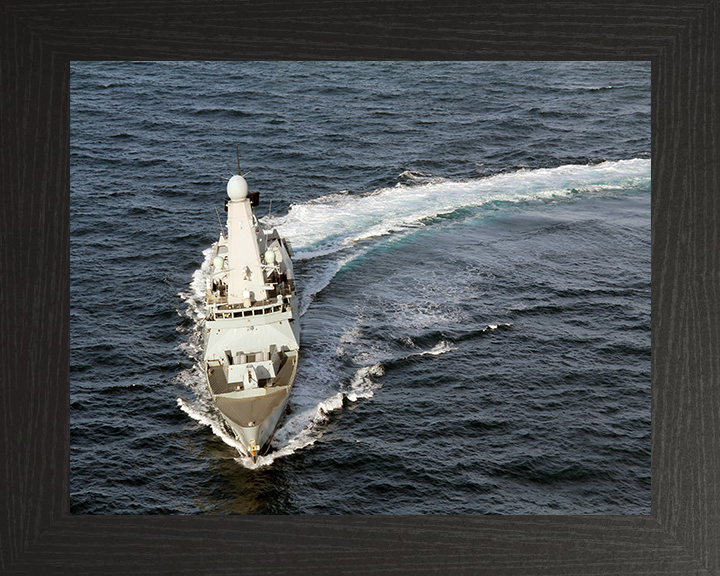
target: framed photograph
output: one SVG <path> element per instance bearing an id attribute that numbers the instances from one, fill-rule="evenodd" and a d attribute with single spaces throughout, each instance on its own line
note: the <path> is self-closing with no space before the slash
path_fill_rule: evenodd
<path id="1" fill-rule="evenodd" d="M 648 514 L 650 510 L 651 63 L 647 61 L 72 62 L 70 68 L 71 161 L 71 513 L 211 513 L 376 514 Z"/>
<path id="2" fill-rule="evenodd" d="M 142 17 L 118 5 L 37 7 L 11 4 L 2 6 L 3 162 L 3 298 L 10 312 L 3 315 L 3 455 L 0 567 L 9 573 L 152 572 L 376 573 L 380 570 L 417 573 L 650 574 L 713 573 L 718 567 L 717 428 L 717 232 L 714 193 L 717 186 L 717 3 L 578 6 L 560 4 L 416 9 L 391 5 L 345 5 L 322 11 L 287 5 L 148 6 Z M 217 407 L 223 394 L 268 394 L 292 346 L 263 341 L 262 349 L 221 344 L 220 364 L 211 364 L 204 332 L 220 321 L 258 323 L 246 310 L 284 314 L 299 324 L 296 378 L 272 430 L 255 452 Z M 217 280 L 233 266 L 214 260 L 235 229 L 226 200 L 252 206 L 262 283 L 225 301 Z M 293 258 L 293 301 L 269 302 L 281 292 L 277 256 Z M 208 378 L 209 369 L 253 368 L 225 379 L 235 393 Z M 252 202 L 234 188 L 238 174 L 258 198 Z M 253 279 L 249 268 L 236 285 Z"/>

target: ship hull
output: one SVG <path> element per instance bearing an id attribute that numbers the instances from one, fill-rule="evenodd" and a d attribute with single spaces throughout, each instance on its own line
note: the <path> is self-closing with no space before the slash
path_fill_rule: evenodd
<path id="1" fill-rule="evenodd" d="M 289 400 L 289 395 L 288 393 L 280 404 L 261 424 L 250 427 L 241 426 L 225 414 L 221 412 L 225 421 L 235 437 L 238 439 L 243 446 L 247 456 L 256 460 L 258 456 L 267 452 L 269 445 L 280 422 L 287 408 Z M 257 446 L 256 456 L 253 456 L 251 446 Z"/>
<path id="2" fill-rule="evenodd" d="M 252 315 L 243 315 L 245 308 L 233 309 L 232 318 L 225 318 L 225 310 L 217 310 L 214 319 L 206 321 L 204 362 L 206 381 L 210 395 L 230 430 L 242 446 L 245 454 L 256 461 L 258 455 L 266 451 L 269 443 L 286 410 L 297 372 L 299 333 L 296 320 L 296 299 L 293 295 L 285 303 L 251 309 Z"/>
<path id="3" fill-rule="evenodd" d="M 264 232 L 251 209 L 257 202 L 249 198 L 246 181 L 241 176 L 233 176 L 228 183 L 227 219 L 227 236 L 223 233 L 213 248 L 211 274 L 208 279 L 206 298 L 207 313 L 204 334 L 204 368 L 208 389 L 216 406 L 247 455 L 256 461 L 258 455 L 266 449 L 287 408 L 289 397 L 296 375 L 300 341 L 300 331 L 290 242 L 275 231 Z"/>
<path id="4" fill-rule="evenodd" d="M 223 393 L 217 395 L 218 385 L 211 368 L 206 371 L 206 383 L 215 405 L 232 433 L 242 446 L 246 456 L 257 460 L 257 456 L 266 452 L 269 444 L 287 408 L 297 369 L 297 351 L 289 351 L 278 372 L 278 378 L 270 387 L 245 390 L 231 390 L 233 383 L 225 384 Z"/>

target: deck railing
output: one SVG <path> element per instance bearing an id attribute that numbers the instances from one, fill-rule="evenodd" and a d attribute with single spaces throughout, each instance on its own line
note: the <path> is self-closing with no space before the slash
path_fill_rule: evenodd
<path id="1" fill-rule="evenodd" d="M 238 318 L 256 316 L 272 313 L 282 312 L 288 309 L 288 305 L 276 301 L 266 304 L 259 303 L 251 308 L 244 308 L 239 304 L 219 306 L 214 312 L 210 312 L 208 318 L 210 320 Z"/>

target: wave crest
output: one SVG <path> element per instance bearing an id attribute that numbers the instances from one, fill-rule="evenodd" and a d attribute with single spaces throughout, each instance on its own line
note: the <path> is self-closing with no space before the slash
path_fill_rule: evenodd
<path id="1" fill-rule="evenodd" d="M 465 181 L 453 181 L 438 179 L 425 180 L 408 172 L 402 174 L 410 181 L 360 196 L 342 192 L 300 204 L 293 204 L 286 216 L 261 219 L 264 225 L 276 227 L 282 235 L 291 238 L 298 259 L 307 259 L 342 250 L 362 240 L 420 226 L 428 219 L 451 213 L 464 208 L 474 208 L 498 202 L 514 203 L 545 200 L 560 197 L 569 197 L 578 192 L 597 191 L 612 189 L 626 190 L 648 185 L 650 181 L 650 159 L 632 159 L 631 160 L 607 161 L 594 165 L 566 165 L 553 168 L 526 169 Z"/>

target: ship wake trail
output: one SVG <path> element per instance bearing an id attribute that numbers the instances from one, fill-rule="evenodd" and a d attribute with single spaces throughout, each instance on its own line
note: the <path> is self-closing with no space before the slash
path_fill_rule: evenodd
<path id="1" fill-rule="evenodd" d="M 301 407 L 287 417 L 285 422 L 277 431 L 271 443 L 272 451 L 266 455 L 260 455 L 255 462 L 245 452 L 242 444 L 226 431 L 221 416 L 214 407 L 207 391 L 200 366 L 183 371 L 176 380 L 192 392 L 192 398 L 177 398 L 177 406 L 190 417 L 201 425 L 209 427 L 215 436 L 231 447 L 237 450 L 238 456 L 234 459 L 246 468 L 255 469 L 270 465 L 276 460 L 290 455 L 304 448 L 311 446 L 322 437 L 331 413 L 342 409 L 344 402 L 355 402 L 363 398 L 370 398 L 381 385 L 374 380 L 385 373 L 381 363 L 359 368 L 348 384 L 347 389 L 320 400 L 314 405 L 305 408 Z"/>
<path id="2" fill-rule="evenodd" d="M 606 190 L 625 190 L 648 185 L 650 181 L 650 160 L 642 159 L 605 161 L 595 165 L 565 165 L 554 168 L 524 169 L 476 179 L 453 181 L 430 177 L 414 178 L 407 184 L 401 184 L 362 195 L 336 194 L 304 203 L 291 205 L 288 215 L 267 217 L 260 220 L 267 225 L 276 227 L 281 234 L 292 239 L 297 260 L 307 260 L 346 250 L 361 241 L 423 226 L 427 220 L 463 209 L 476 209 L 487 205 L 512 204 L 572 197 L 576 194 L 596 193 Z"/>
<path id="3" fill-rule="evenodd" d="M 306 316 L 317 295 L 330 285 L 339 272 L 370 252 L 376 244 L 363 241 L 396 233 L 403 235 L 428 224 L 433 218 L 467 208 L 499 207 L 553 200 L 571 200 L 577 195 L 628 190 L 648 185 L 650 175 L 650 160 L 635 159 L 591 165 L 571 165 L 548 169 L 521 170 L 467 181 L 455 182 L 424 176 L 411 179 L 411 183 L 378 190 L 368 195 L 336 194 L 301 204 L 292 205 L 287 215 L 261 218 L 264 228 L 276 227 L 280 235 L 292 239 L 296 259 L 301 261 L 301 290 L 299 296 L 299 316 Z M 177 399 L 178 407 L 200 424 L 210 427 L 214 434 L 239 452 L 238 462 L 249 468 L 264 466 L 313 444 L 321 437 L 331 414 L 349 403 L 372 397 L 379 388 L 384 372 L 383 362 L 393 359 L 391 354 L 366 354 L 362 363 L 349 378 L 342 375 L 332 355 L 306 356 L 290 406 L 292 410 L 278 428 L 270 444 L 270 454 L 258 456 L 256 461 L 246 455 L 237 441 L 227 430 L 204 383 L 201 345 L 206 311 L 204 303 L 205 287 L 212 270 L 212 248 L 204 250 L 202 266 L 194 273 L 187 292 L 179 294 L 185 305 L 185 314 L 192 322 L 187 338 L 180 346 L 195 365 L 178 376 L 178 381 L 190 395 Z M 414 351 L 409 356 L 441 355 L 456 349 L 452 343 L 443 340 L 430 349 Z M 496 329 L 497 325 L 488 325 L 483 331 Z"/>
<path id="4" fill-rule="evenodd" d="M 261 456 L 255 464 L 248 458 L 238 458 L 240 462 L 247 467 L 254 468 L 267 465 L 277 459 L 294 453 L 301 449 L 311 446 L 323 436 L 331 413 L 341 410 L 346 402 L 354 403 L 363 398 L 370 398 L 381 386 L 375 379 L 383 375 L 384 371 L 381 363 L 360 368 L 355 372 L 346 389 L 320 401 L 314 406 L 300 411 L 288 418 L 286 422 L 277 432 L 272 444 L 275 450 L 266 456 Z"/>
<path id="5" fill-rule="evenodd" d="M 226 432 L 220 419 L 217 414 L 206 405 L 191 404 L 182 398 L 178 398 L 177 403 L 181 410 L 200 424 L 210 427 L 214 435 L 220 438 L 229 446 L 241 452 L 243 451 L 243 446 L 231 435 Z"/>
<path id="6" fill-rule="evenodd" d="M 647 186 L 650 181 L 650 161 L 645 158 L 605 162 L 594 165 L 565 165 L 554 168 L 524 169 L 476 179 L 453 181 L 422 175 L 407 179 L 407 183 L 376 190 L 369 194 L 355 195 L 349 193 L 333 194 L 292 206 L 286 216 L 266 216 L 260 220 L 267 227 L 276 227 L 280 234 L 292 239 L 296 261 L 302 261 L 304 271 L 300 298 L 300 316 L 305 314 L 316 296 L 326 288 L 340 271 L 372 250 L 373 244 L 367 244 L 368 240 L 407 234 L 425 227 L 435 219 L 458 213 L 479 213 L 486 208 L 493 210 L 535 202 L 570 200 L 591 194 L 618 193 Z"/>

